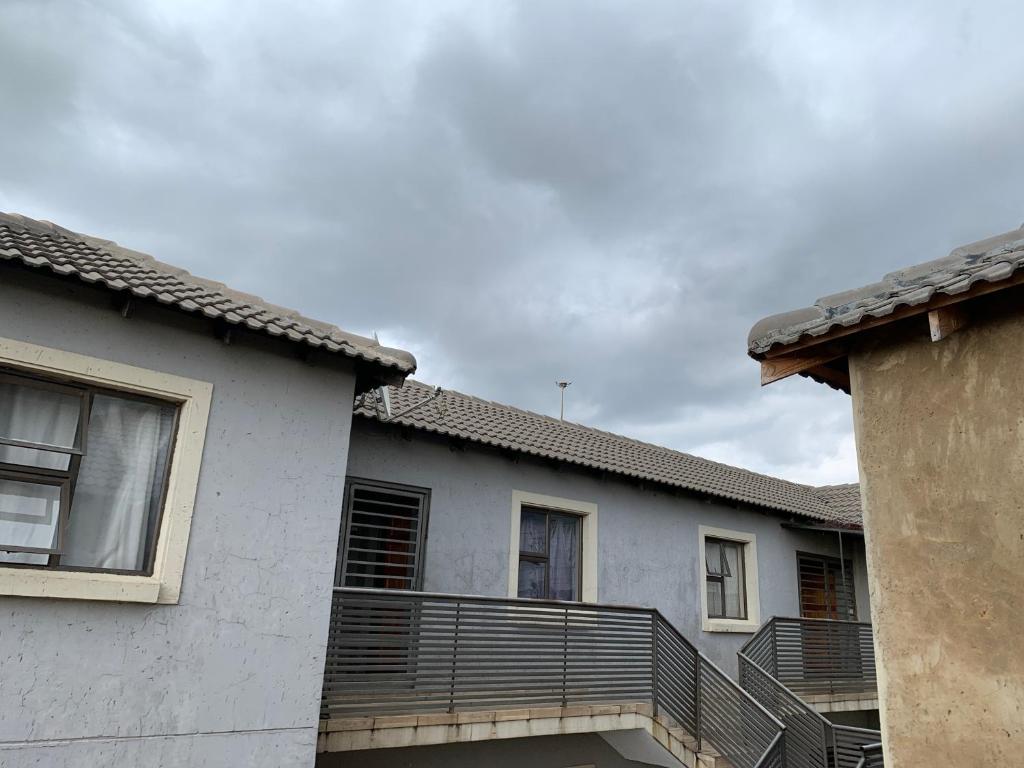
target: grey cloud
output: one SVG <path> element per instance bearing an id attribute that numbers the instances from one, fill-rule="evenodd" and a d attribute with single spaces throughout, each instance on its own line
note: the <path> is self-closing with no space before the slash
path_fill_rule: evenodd
<path id="1" fill-rule="evenodd" d="M 815 3 L 462 3 L 183 4 L 108 2 L 9 2 L 0 9 L 0 97 L 7 108 L 0 129 L 0 205 L 104 236 L 363 333 L 373 331 L 418 353 L 424 379 L 536 410 L 557 409 L 556 378 L 570 378 L 569 414 L 600 426 L 800 479 L 853 479 L 848 399 L 800 380 L 758 389 L 756 366 L 745 358 L 745 332 L 759 316 L 799 305 L 1021 222 L 1019 128 L 1024 112 L 1023 54 L 1013 35 L 1023 13 L 1015 6 L 868 3 L 840 10 Z"/>

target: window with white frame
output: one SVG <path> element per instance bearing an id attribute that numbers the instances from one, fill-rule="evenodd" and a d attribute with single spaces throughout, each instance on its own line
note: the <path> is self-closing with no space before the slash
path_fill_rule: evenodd
<path id="1" fill-rule="evenodd" d="M 744 566 L 744 545 L 738 542 L 708 537 L 705 541 L 705 555 L 707 602 L 707 614 L 709 618 L 747 619 Z"/>
<path id="2" fill-rule="evenodd" d="M 178 603 L 213 391 L 211 383 L 8 338 L 0 337 L 0 595 L 148 603 Z"/>
<path id="3" fill-rule="evenodd" d="M 173 403 L 73 383 L 0 370 L 0 564 L 48 568 L 151 573 L 154 549 L 166 487 L 178 405 Z"/>
<path id="4" fill-rule="evenodd" d="M 541 598 L 572 601 L 597 602 L 598 506 L 593 502 L 557 497 L 527 491 L 513 490 L 512 495 L 510 526 L 508 592 L 509 597 Z"/>
<path id="5" fill-rule="evenodd" d="M 703 627 L 705 631 L 718 631 L 753 632 L 758 628 L 760 619 L 756 551 L 756 537 L 752 534 L 700 525 L 699 562 L 701 581 L 701 602 Z"/>

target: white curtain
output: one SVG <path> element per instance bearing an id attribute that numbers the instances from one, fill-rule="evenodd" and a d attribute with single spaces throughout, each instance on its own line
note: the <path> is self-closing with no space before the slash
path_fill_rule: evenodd
<path id="1" fill-rule="evenodd" d="M 67 448 L 74 446 L 79 420 L 81 398 L 61 392 L 3 381 L 0 385 L 0 437 Z M 54 546 L 60 509 L 60 490 L 58 486 L 39 484 L 8 478 L 0 480 L 0 548 L 4 545 L 48 548 Z M 69 454 L 4 445 L 0 445 L 0 462 L 4 463 L 51 469 L 68 469 Z M 0 552 L 0 561 L 36 564 L 45 564 L 50 556 L 42 554 Z"/>
<path id="2" fill-rule="evenodd" d="M 174 411 L 172 407 L 98 394 L 93 397 L 87 439 L 87 450 L 79 472 L 61 565 L 130 570 L 141 570 L 146 566 L 147 546 L 159 515 L 159 505 L 170 442 Z"/>
<path id="3" fill-rule="evenodd" d="M 549 522 L 549 597 L 558 600 L 577 600 L 579 545 L 579 522 L 577 518 L 551 515 Z"/>

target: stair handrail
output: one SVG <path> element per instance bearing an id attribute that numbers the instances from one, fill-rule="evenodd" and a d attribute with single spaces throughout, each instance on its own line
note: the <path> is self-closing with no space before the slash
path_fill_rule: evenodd
<path id="1" fill-rule="evenodd" d="M 877 730 L 835 725 L 826 718 L 763 666 L 753 659 L 748 652 L 764 639 L 764 633 L 771 632 L 772 663 L 773 673 L 777 668 L 775 628 L 778 621 L 792 621 L 793 619 L 773 616 L 761 626 L 758 630 L 737 652 L 741 684 L 746 680 L 744 664 L 755 670 L 776 688 L 773 698 L 780 694 L 798 707 L 800 716 L 809 718 L 821 726 L 820 741 L 815 745 L 820 747 L 820 761 L 811 762 L 809 754 L 803 755 L 796 749 L 797 743 L 787 744 L 787 768 L 860 768 L 864 758 L 855 766 L 841 764 L 836 746 L 836 731 L 857 732 L 873 737 L 881 737 Z M 832 746 L 832 758 L 830 761 L 828 750 L 830 739 Z M 823 619 L 801 619 L 800 621 L 832 621 Z M 787 716 L 775 713 L 784 724 Z M 870 625 L 865 622 L 845 622 L 849 624 Z M 791 737 L 790 742 L 798 741 Z"/>

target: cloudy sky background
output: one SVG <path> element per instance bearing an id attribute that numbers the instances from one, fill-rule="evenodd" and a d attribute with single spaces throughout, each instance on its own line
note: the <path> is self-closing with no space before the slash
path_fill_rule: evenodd
<path id="1" fill-rule="evenodd" d="M 800 481 L 820 483 L 856 480 L 849 398 L 799 378 L 759 389 L 757 366 L 745 356 L 746 333 L 756 319 L 877 278 L 889 270 L 944 255 L 954 246 L 1017 227 L 1024 219 L 1024 47 L 1020 43 L 1024 6 L 1016 2 L 679 2 L 338 2 L 274 3 L 0 0 L 0 207 L 117 241 L 193 271 L 416 353 L 424 381 L 557 416 L 557 378 L 568 378 L 567 418 Z"/>

